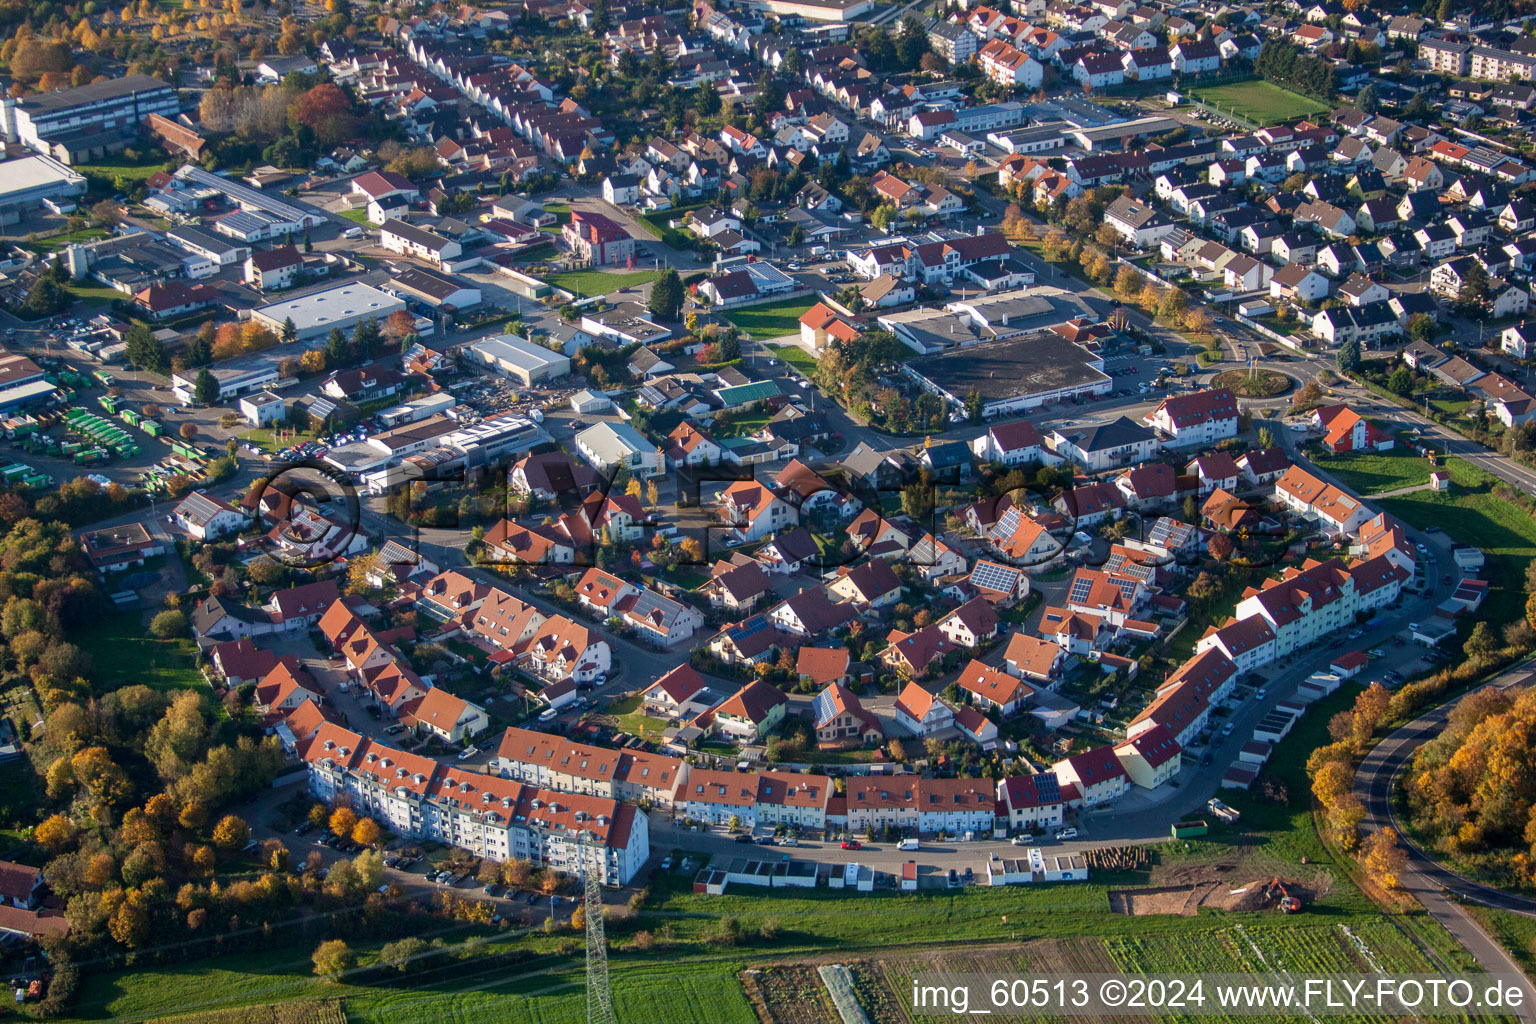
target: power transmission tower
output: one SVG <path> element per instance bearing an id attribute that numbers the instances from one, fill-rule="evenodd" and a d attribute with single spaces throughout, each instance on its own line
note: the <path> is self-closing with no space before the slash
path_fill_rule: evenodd
<path id="1" fill-rule="evenodd" d="M 584 890 L 583 904 L 585 917 L 586 947 L 586 966 L 587 1024 L 616 1024 L 612 1006 L 603 911 L 601 858 L 605 856 L 603 844 L 593 842 L 591 848 L 599 859 L 596 867 L 588 867 L 588 838 L 596 838 L 584 830 L 578 834 L 578 856 Z"/>

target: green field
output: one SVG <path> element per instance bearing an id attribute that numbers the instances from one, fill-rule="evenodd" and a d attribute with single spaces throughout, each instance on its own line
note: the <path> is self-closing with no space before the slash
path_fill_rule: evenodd
<path id="1" fill-rule="evenodd" d="M 1220 111 L 1235 113 L 1239 116 L 1262 125 L 1267 125 L 1323 112 L 1328 109 L 1325 105 L 1304 95 L 1295 93 L 1263 80 L 1252 80 L 1215 86 L 1209 88 L 1188 90 L 1190 95 Z"/>
<path id="2" fill-rule="evenodd" d="M 196 666 L 196 644 L 189 638 L 162 640 L 147 636 L 142 614 L 137 610 L 103 616 L 93 629 L 80 635 L 79 645 L 92 659 L 95 669 L 95 678 L 107 688 L 141 683 L 162 691 L 192 688 L 207 688 L 207 683 Z M 115 670 L 125 672 L 121 678 L 112 676 Z"/>
<path id="3" fill-rule="evenodd" d="M 793 367 L 808 378 L 814 374 L 817 364 L 816 358 L 800 346 L 791 344 L 780 346 L 766 346 L 774 353 L 776 357 Z"/>
<path id="4" fill-rule="evenodd" d="M 101 301 L 106 302 L 127 301 L 129 297 L 116 289 L 101 285 L 88 285 L 81 283 L 75 283 L 67 286 L 68 291 L 81 301 Z"/>
<path id="5" fill-rule="evenodd" d="M 651 270 L 627 271 L 605 271 L 597 269 L 587 269 L 547 275 L 542 279 L 556 286 L 579 294 L 584 297 L 604 295 L 620 289 L 650 282 L 660 276 L 659 271 Z"/>
<path id="6" fill-rule="evenodd" d="M 1417 528 L 1440 526 L 1454 539 L 1482 549 L 1488 561 L 1490 592 L 1480 614 L 1496 629 L 1524 616 L 1523 584 L 1525 567 L 1536 554 L 1536 518 L 1491 493 L 1497 480 L 1468 462 L 1451 458 L 1446 465 L 1453 482 L 1451 492 L 1420 491 L 1374 501 L 1382 510 Z"/>
<path id="7" fill-rule="evenodd" d="M 28 247 L 43 253 L 49 253 L 59 251 L 74 243 L 84 243 L 107 237 L 108 233 L 105 229 L 98 227 L 85 227 L 75 231 L 68 231 L 28 243 Z"/>
<path id="8" fill-rule="evenodd" d="M 342 211 L 338 214 L 343 218 L 361 225 L 365 225 L 369 224 L 366 207 Z"/>
<path id="9" fill-rule="evenodd" d="M 723 312 L 724 318 L 755 340 L 769 339 L 790 334 L 798 334 L 800 329 L 799 318 L 815 303 L 796 298 L 774 303 Z"/>
<path id="10" fill-rule="evenodd" d="M 1415 454 L 1404 445 L 1382 453 L 1355 453 L 1312 457 L 1314 464 L 1357 493 L 1364 495 L 1427 483 L 1432 467 L 1427 459 Z"/>
<path id="11" fill-rule="evenodd" d="M 150 154 L 150 158 L 134 162 L 122 156 L 113 157 L 98 163 L 75 166 L 73 170 L 91 179 L 91 194 L 111 194 L 117 178 L 122 178 L 129 186 L 139 184 L 158 171 L 163 170 L 166 165 L 163 152 L 157 150 Z"/>

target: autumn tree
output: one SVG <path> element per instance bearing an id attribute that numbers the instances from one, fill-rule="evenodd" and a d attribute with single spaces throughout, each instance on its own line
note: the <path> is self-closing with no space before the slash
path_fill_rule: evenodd
<path id="1" fill-rule="evenodd" d="M 356 964 L 356 955 L 344 940 L 328 940 L 320 944 L 313 953 L 312 960 L 315 974 L 330 981 L 335 982 Z"/>
<path id="2" fill-rule="evenodd" d="M 381 330 L 383 336 L 391 341 L 397 347 L 408 339 L 416 337 L 415 316 L 404 310 L 399 310 L 390 314 L 383 323 Z"/>
<path id="3" fill-rule="evenodd" d="M 289 109 L 290 124 L 310 128 L 318 142 L 324 145 L 333 145 L 351 138 L 356 130 L 357 124 L 348 95 L 334 83 L 326 82 L 314 86 L 298 96 Z"/>
<path id="4" fill-rule="evenodd" d="M 250 834 L 249 827 L 243 819 L 233 814 L 224 817 L 216 824 L 212 834 L 213 843 L 226 853 L 232 852 L 241 847 L 249 840 Z"/>
<path id="5" fill-rule="evenodd" d="M 379 825 L 370 818 L 361 818 L 353 828 L 351 834 L 351 840 L 366 847 L 373 847 L 379 842 L 382 836 L 382 831 Z"/>
<path id="6" fill-rule="evenodd" d="M 332 812 L 329 818 L 329 828 L 333 834 L 344 837 L 350 835 L 357 824 L 359 819 L 357 814 L 348 807 L 339 807 Z"/>
<path id="7" fill-rule="evenodd" d="M 1406 866 L 1406 857 L 1400 845 L 1397 833 L 1390 827 L 1386 827 L 1366 837 L 1361 847 L 1360 862 L 1368 878 L 1376 885 L 1387 890 L 1400 889 L 1403 872 Z"/>

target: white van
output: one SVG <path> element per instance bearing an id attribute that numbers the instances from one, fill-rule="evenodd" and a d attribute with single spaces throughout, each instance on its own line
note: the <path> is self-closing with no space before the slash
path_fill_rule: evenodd
<path id="1" fill-rule="evenodd" d="M 918 838 L 906 838 L 897 843 L 897 849 L 901 851 L 916 851 L 921 847 Z"/>
<path id="2" fill-rule="evenodd" d="M 361 238 L 364 233 L 363 228 L 359 226 L 355 226 L 344 230 L 342 234 L 342 238 L 352 239 Z"/>
<path id="3" fill-rule="evenodd" d="M 554 708 L 548 708 L 537 717 L 540 722 L 545 722 L 552 721 L 558 714 L 558 710 Z"/>

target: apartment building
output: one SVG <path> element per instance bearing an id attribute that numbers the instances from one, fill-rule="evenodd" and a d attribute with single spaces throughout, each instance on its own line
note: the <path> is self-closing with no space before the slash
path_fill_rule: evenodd
<path id="1" fill-rule="evenodd" d="M 345 805 L 374 818 L 399 835 L 462 847 L 478 856 L 502 860 L 517 858 L 570 874 L 595 870 L 605 886 L 617 887 L 629 883 L 650 855 L 647 817 L 632 805 L 609 799 L 556 792 L 491 775 L 466 772 L 417 755 L 390 748 L 328 722 L 300 747 L 312 795 L 330 805 Z"/>
<path id="2" fill-rule="evenodd" d="M 1283 657 L 1304 646 L 1352 627 L 1358 613 L 1369 613 L 1397 599 L 1403 583 L 1413 574 L 1384 555 L 1348 565 L 1336 558 L 1321 563 L 1310 559 L 1300 568 L 1287 568 L 1278 579 L 1267 580 L 1257 591 L 1250 587 L 1235 609 L 1235 619 L 1261 618 L 1275 634 L 1272 645 L 1266 643 L 1261 649 L 1270 653 L 1271 660 Z M 1196 643 L 1197 652 L 1217 645 L 1217 635 L 1208 635 Z"/>
<path id="3" fill-rule="evenodd" d="M 1234 393 L 1229 388 L 1218 388 L 1165 398 L 1147 418 L 1147 422 L 1161 433 L 1164 446 L 1208 445 L 1237 435 L 1238 407 Z"/>

